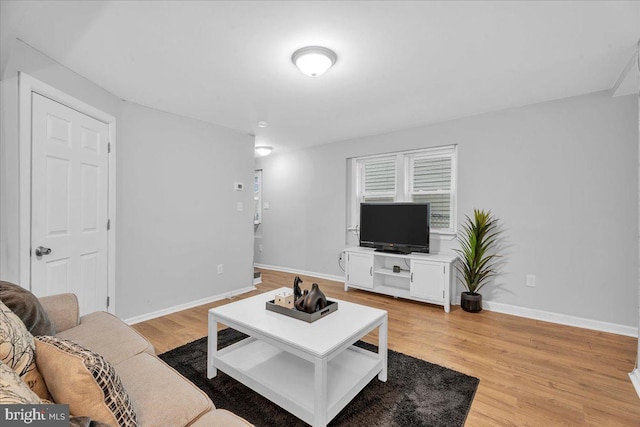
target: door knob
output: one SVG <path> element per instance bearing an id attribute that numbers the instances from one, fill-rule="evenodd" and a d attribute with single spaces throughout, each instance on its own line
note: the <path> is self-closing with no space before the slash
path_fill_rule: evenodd
<path id="1" fill-rule="evenodd" d="M 44 255 L 48 255 L 51 253 L 51 249 L 42 246 L 38 246 L 35 250 L 35 255 L 39 257 L 43 256 Z"/>

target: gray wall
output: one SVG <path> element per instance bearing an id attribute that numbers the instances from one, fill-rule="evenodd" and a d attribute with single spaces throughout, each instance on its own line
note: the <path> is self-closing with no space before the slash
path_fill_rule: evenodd
<path id="1" fill-rule="evenodd" d="M 337 263 L 337 256 L 346 243 L 347 158 L 365 155 L 453 144 L 458 144 L 458 223 L 475 208 L 491 209 L 501 220 L 504 231 L 504 264 L 495 286 L 482 289 L 487 301 L 635 327 L 638 323 L 637 301 L 638 293 L 637 246 L 638 224 L 638 144 L 637 103 L 634 96 L 614 98 L 603 92 L 594 94 L 476 116 L 423 127 L 280 154 L 259 159 L 256 166 L 264 170 L 264 199 L 271 207 L 264 212 L 260 235 L 254 242 L 264 250 L 255 252 L 255 263 L 338 276 L 343 274 Z M 524 286 L 527 273 L 537 275 L 537 287 Z M 439 250 L 450 251 L 456 241 L 441 241 Z"/>
<path id="2" fill-rule="evenodd" d="M 121 100 L 93 83 L 52 60 L 24 43 L 14 39 L 1 85 L 0 138 L 0 277 L 13 282 L 19 282 L 19 260 L 18 255 L 19 227 L 19 186 L 18 177 L 19 151 L 18 128 L 18 70 L 23 72 L 113 116 L 119 121 L 121 117 Z M 117 140 L 122 138 L 119 128 L 116 128 Z M 3 42 L 3 48 L 8 44 Z"/>
<path id="3" fill-rule="evenodd" d="M 256 234 L 254 259 L 256 263 L 326 274 L 340 275 L 337 259 L 345 244 L 346 162 L 346 153 L 350 153 L 349 146 L 331 144 L 283 154 L 274 154 L 256 161 L 258 168 L 263 168 L 263 201 L 269 203 L 269 209 L 263 210 L 263 224 L 259 226 Z"/>
<path id="4" fill-rule="evenodd" d="M 121 316 L 127 317 L 253 286 L 252 264 L 253 210 L 251 186 L 253 178 L 253 138 L 234 131 L 125 102 L 121 127 L 126 139 L 118 148 L 118 250 L 117 255 L 118 311 Z M 234 182 L 244 182 L 245 191 L 234 191 Z M 224 274 L 217 274 L 217 264 L 223 264 Z M 237 202 L 243 203 L 243 211 L 237 211 Z"/>
<path id="5" fill-rule="evenodd" d="M 220 295 L 252 285 L 252 197 L 250 191 L 254 167 L 253 138 L 227 129 L 145 108 L 122 100 L 17 40 L 11 52 L 2 82 L 0 135 L 0 279 L 19 281 L 18 236 L 19 214 L 17 82 L 17 71 L 23 71 L 40 80 L 116 117 L 117 133 L 116 314 L 123 318 L 130 318 L 208 297 Z M 234 181 L 242 181 L 248 186 L 244 192 L 234 192 Z M 224 264 L 224 274 L 217 275 L 216 264 Z M 237 202 L 243 202 L 245 211 L 237 212 Z"/>

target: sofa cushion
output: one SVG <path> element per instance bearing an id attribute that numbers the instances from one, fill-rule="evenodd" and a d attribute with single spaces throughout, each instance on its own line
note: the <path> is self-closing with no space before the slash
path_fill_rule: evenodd
<path id="1" fill-rule="evenodd" d="M 157 357 L 145 353 L 141 353 L 115 366 L 116 370 L 129 394 L 134 405 L 141 426 L 150 426 L 159 427 L 163 426 L 172 427 L 185 426 L 213 408 L 212 402 L 203 392 Z"/>
<path id="2" fill-rule="evenodd" d="M 34 339 L 18 316 L 11 311 L 1 300 L 0 302 L 0 360 L 6 364 L 17 373 L 28 386 L 39 396 L 44 399 L 50 399 L 46 385 L 36 365 L 35 356 L 35 348 Z"/>
<path id="3" fill-rule="evenodd" d="M 41 399 L 36 395 L 13 369 L 5 363 L 0 362 L 0 404 L 38 404 L 42 403 Z"/>
<path id="4" fill-rule="evenodd" d="M 0 300 L 20 318 L 29 332 L 33 335 L 54 335 L 55 331 L 52 322 L 36 296 L 26 289 L 10 282 L 0 281 Z"/>
<path id="5" fill-rule="evenodd" d="M 106 312 L 95 312 L 81 317 L 79 325 L 71 329 L 59 333 L 57 337 L 73 341 L 101 355 L 109 362 L 115 365 L 137 354 L 144 352 L 154 353 L 153 346 L 143 337 L 132 328 L 116 317 Z"/>
<path id="6" fill-rule="evenodd" d="M 214 410 L 206 413 L 192 424 L 188 427 L 252 427 L 254 426 L 242 418 L 226 410 L 220 409 L 214 409 Z"/>
<path id="7" fill-rule="evenodd" d="M 68 404 L 70 413 L 77 416 L 88 416 L 93 420 L 116 426 L 137 426 L 137 419 L 130 400 L 114 368 L 101 356 L 73 342 L 54 337 L 40 336 L 36 338 L 36 361 L 48 386 L 55 403 Z"/>
<path id="8" fill-rule="evenodd" d="M 69 420 L 69 427 L 114 427 L 104 423 L 93 420 L 89 417 L 83 416 L 71 416 Z"/>

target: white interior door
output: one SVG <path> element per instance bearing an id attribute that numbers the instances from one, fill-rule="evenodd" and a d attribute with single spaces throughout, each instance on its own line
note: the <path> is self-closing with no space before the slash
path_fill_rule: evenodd
<path id="1" fill-rule="evenodd" d="M 31 289 L 34 294 L 41 296 L 67 292 L 75 293 L 79 299 L 81 314 L 107 309 L 108 284 L 107 275 L 108 240 L 107 229 L 108 205 L 108 125 L 64 105 L 37 94 L 33 92 L 32 107 L 31 271 Z"/>

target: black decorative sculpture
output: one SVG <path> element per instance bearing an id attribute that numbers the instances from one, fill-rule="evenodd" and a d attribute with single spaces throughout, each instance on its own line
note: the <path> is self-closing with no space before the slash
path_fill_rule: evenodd
<path id="1" fill-rule="evenodd" d="M 303 310 L 308 313 L 313 313 L 326 307 L 327 303 L 326 297 L 319 287 L 317 283 L 313 283 L 311 291 L 307 294 L 304 298 Z"/>
<path id="2" fill-rule="evenodd" d="M 296 310 L 311 313 L 324 309 L 327 305 L 327 300 L 325 295 L 319 288 L 318 283 L 313 283 L 311 291 L 307 290 L 302 291 L 300 287 L 300 283 L 303 283 L 299 276 L 295 276 L 293 288 L 294 298 L 294 306 Z"/>
<path id="3" fill-rule="evenodd" d="M 302 297 L 302 292 L 299 284 L 304 282 L 301 280 L 299 276 L 295 276 L 294 281 L 293 289 L 294 297 L 294 301 L 296 301 Z"/>
<path id="4" fill-rule="evenodd" d="M 304 290 L 304 292 L 294 303 L 295 308 L 300 311 L 305 311 L 304 309 L 304 305 L 307 295 L 308 297 L 309 292 L 308 290 Z"/>

